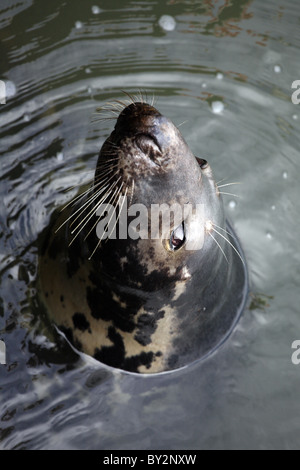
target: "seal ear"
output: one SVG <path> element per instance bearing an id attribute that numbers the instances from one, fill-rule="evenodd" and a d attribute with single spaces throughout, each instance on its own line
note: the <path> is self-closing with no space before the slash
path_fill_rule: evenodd
<path id="1" fill-rule="evenodd" d="M 204 159 L 197 157 L 195 157 L 201 169 L 204 170 L 209 166 L 208 162 Z"/>

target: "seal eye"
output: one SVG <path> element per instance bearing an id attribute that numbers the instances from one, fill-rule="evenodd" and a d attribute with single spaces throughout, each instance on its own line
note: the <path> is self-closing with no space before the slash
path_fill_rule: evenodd
<path id="1" fill-rule="evenodd" d="M 179 249 L 184 244 L 185 240 L 185 233 L 184 222 L 182 222 L 182 224 L 172 231 L 170 238 L 170 247 L 172 251 L 175 251 Z"/>

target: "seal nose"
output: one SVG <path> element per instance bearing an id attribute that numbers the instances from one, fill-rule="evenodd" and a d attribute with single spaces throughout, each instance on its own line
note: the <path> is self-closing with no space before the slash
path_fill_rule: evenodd
<path id="1" fill-rule="evenodd" d="M 116 124 L 115 128 L 116 132 L 128 135 L 136 134 L 138 128 L 142 132 L 147 133 L 146 129 L 154 123 L 155 118 L 162 116 L 157 109 L 147 103 L 135 102 L 123 109 L 118 118 Z"/>
<path id="2" fill-rule="evenodd" d="M 161 119 L 164 119 L 160 112 L 155 108 L 147 103 L 135 102 L 124 108 L 120 114 L 116 123 L 115 130 L 117 135 L 122 136 L 132 137 L 135 144 L 144 155 L 149 157 L 153 161 L 157 163 L 157 158 L 162 155 L 162 149 L 159 140 L 159 136 L 157 136 L 157 129 L 159 126 Z"/>

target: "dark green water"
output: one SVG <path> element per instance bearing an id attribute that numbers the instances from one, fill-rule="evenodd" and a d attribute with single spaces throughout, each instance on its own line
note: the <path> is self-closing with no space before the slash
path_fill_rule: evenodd
<path id="1" fill-rule="evenodd" d="M 291 102 L 292 82 L 300 78 L 300 4 L 296 0 L 280 1 L 136 1 L 22 0 L 0 0 L 0 79 L 8 83 L 6 104 L 0 106 L 0 220 L 1 228 L 0 243 L 1 267 L 0 338 L 6 343 L 6 365 L 0 365 L 0 449 L 186 449 L 299 448 L 300 423 L 298 397 L 300 367 L 291 362 L 291 343 L 300 337 L 300 236 L 299 137 L 300 109 Z M 150 97 L 154 94 L 157 108 L 177 124 L 195 154 L 210 161 L 217 181 L 243 183 L 227 189 L 238 196 L 224 195 L 225 207 L 239 234 L 248 262 L 252 296 L 250 308 L 245 311 L 234 333 L 222 348 L 207 360 L 170 374 L 144 378 L 105 368 L 84 355 L 79 361 L 64 345 L 54 345 L 37 298 L 37 255 L 41 232 L 47 225 L 52 212 L 70 197 L 63 189 L 90 179 L 100 146 L 112 128 L 112 122 L 91 122 L 97 107 L 112 99 L 123 99 L 122 90 L 135 93 L 140 89 Z M 158 22 L 162 15 L 170 15 L 176 22 L 174 30 L 164 30 Z"/>

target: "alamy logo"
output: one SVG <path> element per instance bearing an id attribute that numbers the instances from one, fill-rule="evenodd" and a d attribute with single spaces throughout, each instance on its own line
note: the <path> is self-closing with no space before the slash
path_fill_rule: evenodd
<path id="1" fill-rule="evenodd" d="M 6 104 L 6 86 L 4 81 L 2 80 L 0 80 L 0 104 Z"/>
<path id="2" fill-rule="evenodd" d="M 204 211 L 204 204 L 196 204 L 196 207 L 189 203 L 182 205 L 176 203 L 169 205 L 165 203 L 159 204 L 152 204 L 150 208 L 142 204 L 133 204 L 128 207 L 127 196 L 122 196 L 116 208 L 113 204 L 100 204 L 97 208 L 96 214 L 100 219 L 96 228 L 96 233 L 99 240 L 112 239 L 125 239 L 129 238 L 133 240 L 142 239 L 169 239 L 173 232 L 177 238 L 185 241 L 184 245 L 186 250 L 198 250 L 203 247 L 204 239 L 205 216 Z"/>
<path id="3" fill-rule="evenodd" d="M 300 103 L 300 80 L 294 80 L 291 86 L 293 89 L 297 89 L 292 93 L 291 97 L 292 103 L 297 105 L 298 104 Z"/>
<path id="4" fill-rule="evenodd" d="M 291 346 L 291 348 L 295 350 L 292 354 L 291 359 L 292 363 L 295 365 L 299 365 L 300 363 L 300 340 L 294 340 Z"/>
<path id="5" fill-rule="evenodd" d="M 0 364 L 6 364 L 6 347 L 4 341 L 0 340 Z"/>

